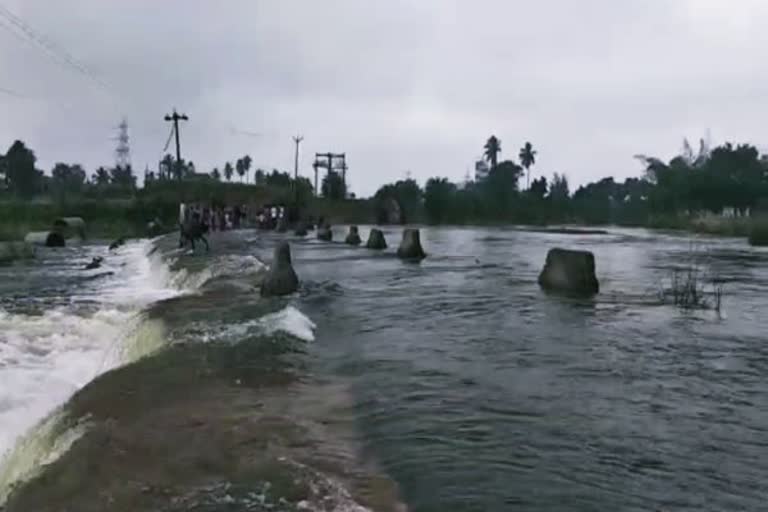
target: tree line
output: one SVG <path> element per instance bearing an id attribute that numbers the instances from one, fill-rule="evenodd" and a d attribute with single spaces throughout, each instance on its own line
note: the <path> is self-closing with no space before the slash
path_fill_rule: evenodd
<path id="1" fill-rule="evenodd" d="M 130 191 L 136 187 L 136 179 L 130 166 L 109 168 L 99 167 L 89 179 L 85 170 L 80 164 L 70 164 L 59 162 L 54 165 L 49 176 L 37 167 L 37 159 L 33 151 L 26 146 L 24 142 L 16 140 L 4 154 L 0 154 L 0 188 L 17 197 L 28 198 L 43 194 L 78 194 L 89 188 L 103 189 L 108 188 Z"/>
<path id="2" fill-rule="evenodd" d="M 686 140 L 679 154 L 667 162 L 647 155 L 635 155 L 645 168 L 643 175 L 618 182 L 608 177 L 580 186 L 572 194 L 566 174 L 532 177 L 538 153 L 530 142 L 524 143 L 514 159 L 501 159 L 502 143 L 496 136 L 490 136 L 484 144 L 483 153 L 489 169 L 478 179 L 455 183 L 443 177 L 432 177 L 421 187 L 415 180 L 407 179 L 384 185 L 375 193 L 374 200 L 379 206 L 387 199 L 396 199 L 407 221 L 441 223 L 549 223 L 578 222 L 591 224 L 610 223 L 633 225 L 651 225 L 658 219 L 693 217 L 706 213 L 745 216 L 768 209 L 768 161 L 753 145 L 725 143 L 712 149 L 702 140 L 695 152 Z M 18 139 L 0 158 L 0 193 L 22 198 L 44 195 L 76 196 L 81 193 L 102 196 L 131 196 L 136 194 L 136 177 L 131 166 L 99 167 L 89 176 L 80 164 L 56 163 L 47 175 L 38 168 L 35 153 Z M 291 190 L 292 196 L 303 201 L 315 194 L 310 179 L 300 177 L 295 181 L 288 171 L 253 169 L 253 159 L 247 155 L 199 174 L 193 162 L 182 161 L 179 166 L 171 155 L 166 155 L 160 163 L 158 172 L 146 172 L 145 187 L 151 190 L 155 183 L 175 180 L 231 182 L 235 180 L 275 189 Z M 320 191 L 324 197 L 336 200 L 350 197 L 340 174 L 333 170 L 324 176 Z"/>
<path id="3" fill-rule="evenodd" d="M 529 141 L 524 144 L 518 154 L 518 163 L 512 159 L 500 161 L 501 141 L 495 136 L 490 136 L 484 146 L 484 158 L 490 166 L 486 176 L 456 184 L 443 176 L 428 179 L 423 189 L 411 178 L 382 186 L 374 197 L 381 205 L 385 199 L 393 198 L 399 202 L 407 221 L 425 221 L 433 223 L 529 223 L 538 224 L 572 222 L 592 224 L 613 223 L 631 225 L 650 225 L 657 219 L 691 218 L 705 213 L 747 216 L 768 207 L 768 160 L 752 145 L 726 143 L 711 150 L 702 140 L 696 153 L 685 140 L 681 154 L 666 162 L 643 154 L 635 157 L 644 164 L 644 175 L 617 182 L 611 176 L 580 186 L 572 194 L 565 174 L 554 173 L 550 179 L 544 176 L 529 180 L 537 153 Z M 520 187 L 525 175 L 525 188 Z"/>
<path id="4" fill-rule="evenodd" d="M 131 166 L 98 167 L 89 177 L 84 167 L 79 164 L 56 163 L 48 174 L 38 168 L 36 154 L 22 141 L 16 140 L 4 154 L 0 154 L 0 193 L 23 199 L 41 195 L 67 197 L 92 194 L 115 197 L 135 196 L 137 188 L 137 179 Z M 252 158 L 247 154 L 233 162 L 226 162 L 220 167 L 214 167 L 210 173 L 199 173 L 193 161 L 182 161 L 178 163 L 171 155 L 165 155 L 159 164 L 158 170 L 145 173 L 144 185 L 148 190 L 163 182 L 173 187 L 174 180 L 231 182 L 236 175 L 241 183 L 251 182 Z M 298 200 L 305 200 L 313 195 L 314 187 L 306 177 L 299 177 L 296 181 L 289 173 L 273 169 L 269 171 L 257 168 L 253 175 L 253 184 L 278 189 L 290 189 Z M 323 178 L 322 191 L 325 196 L 337 199 L 346 197 L 346 190 L 340 176 L 336 173 L 331 173 Z"/>

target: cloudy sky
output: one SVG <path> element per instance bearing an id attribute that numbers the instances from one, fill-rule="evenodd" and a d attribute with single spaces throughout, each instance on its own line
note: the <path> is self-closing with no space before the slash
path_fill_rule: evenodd
<path id="1" fill-rule="evenodd" d="M 314 151 L 347 152 L 351 190 L 361 195 L 373 194 L 380 184 L 410 175 L 423 184 L 430 175 L 462 179 L 491 133 L 502 139 L 502 157 L 514 157 L 528 139 L 540 153 L 532 175 L 566 173 L 574 185 L 611 175 L 619 179 L 641 173 L 633 154 L 646 153 L 668 158 L 680 148 L 684 136 L 696 140 L 710 131 L 714 144 L 726 140 L 750 142 L 768 148 L 768 0 L 348 0 L 0 0 L 0 152 L 20 137 L 35 150 L 43 169 L 58 161 L 83 163 L 88 169 L 113 162 L 115 127 L 123 115 L 129 120 L 133 167 L 156 166 L 170 129 L 162 119 L 174 106 L 191 117 L 182 129 L 182 153 L 204 171 L 249 153 L 258 167 L 293 169 L 293 133 L 304 134 L 299 172 L 310 177 Z M 9 11 L 34 31 L 25 33 L 9 15 Z"/>

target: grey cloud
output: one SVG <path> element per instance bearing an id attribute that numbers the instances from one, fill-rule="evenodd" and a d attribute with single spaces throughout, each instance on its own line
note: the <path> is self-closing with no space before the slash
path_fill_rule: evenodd
<path id="1" fill-rule="evenodd" d="M 111 86 L 109 96 L 83 77 L 63 69 L 0 28 L 1 87 L 26 93 L 31 99 L 0 95 L 5 121 L 0 127 L 0 145 L 8 146 L 15 137 L 28 140 L 47 169 L 56 160 L 78 161 L 90 168 L 111 162 L 113 128 L 124 114 L 132 129 L 134 167 L 156 163 L 168 132 L 162 116 L 174 106 L 191 115 L 182 132 L 184 154 L 205 170 L 248 152 L 259 167 L 292 167 L 292 133 L 304 133 L 302 173 L 309 176 L 313 151 L 347 151 L 353 190 L 367 196 L 382 183 L 401 178 L 408 171 L 421 182 L 436 174 L 460 180 L 492 132 L 501 138 L 505 156 L 512 158 L 527 139 L 540 150 L 534 175 L 565 171 L 575 184 L 611 175 L 621 178 L 640 173 L 631 155 L 641 151 L 667 157 L 679 148 L 683 136 L 700 137 L 710 127 L 715 139 L 761 140 L 768 70 L 759 64 L 768 58 L 768 5 L 758 1 L 697 0 L 471 1 L 278 0 L 209 2 L 180 0 L 116 2 L 99 0 L 51 1 L 6 0 L 4 4 L 83 62 Z M 261 133 L 257 138 L 231 129 Z"/>

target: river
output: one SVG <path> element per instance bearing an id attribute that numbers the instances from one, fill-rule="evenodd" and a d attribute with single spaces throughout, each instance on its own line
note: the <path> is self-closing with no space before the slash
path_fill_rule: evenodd
<path id="1" fill-rule="evenodd" d="M 98 242 L 61 250 L 42 250 L 29 266 L 0 267 L 0 480 L 0 501 L 7 511 L 266 510 L 409 511 L 764 511 L 768 490 L 768 253 L 739 240 L 613 228 L 603 235 L 563 235 L 502 228 L 422 228 L 422 242 L 429 256 L 420 264 L 403 263 L 393 256 L 401 228 L 386 228 L 390 249 L 381 253 L 339 244 L 247 230 L 214 235 L 210 254 L 179 254 L 173 238 L 131 242 L 111 254 Z M 593 250 L 602 292 L 593 299 L 580 299 L 542 293 L 535 280 L 552 246 Z M 723 284 L 722 311 L 684 311 L 658 301 L 658 293 L 674 269 L 694 262 Z M 291 298 L 261 299 L 256 284 L 278 240 L 289 239 L 302 289 Z M 95 255 L 105 256 L 104 268 L 84 272 L 81 267 Z M 344 239 L 341 226 L 333 238 Z"/>

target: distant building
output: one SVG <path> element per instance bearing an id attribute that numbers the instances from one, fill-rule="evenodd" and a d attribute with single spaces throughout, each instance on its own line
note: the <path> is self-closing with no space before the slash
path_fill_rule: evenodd
<path id="1" fill-rule="evenodd" d="M 479 182 L 484 180 L 487 178 L 490 171 L 490 167 L 486 161 L 481 159 L 475 162 L 475 181 Z"/>

